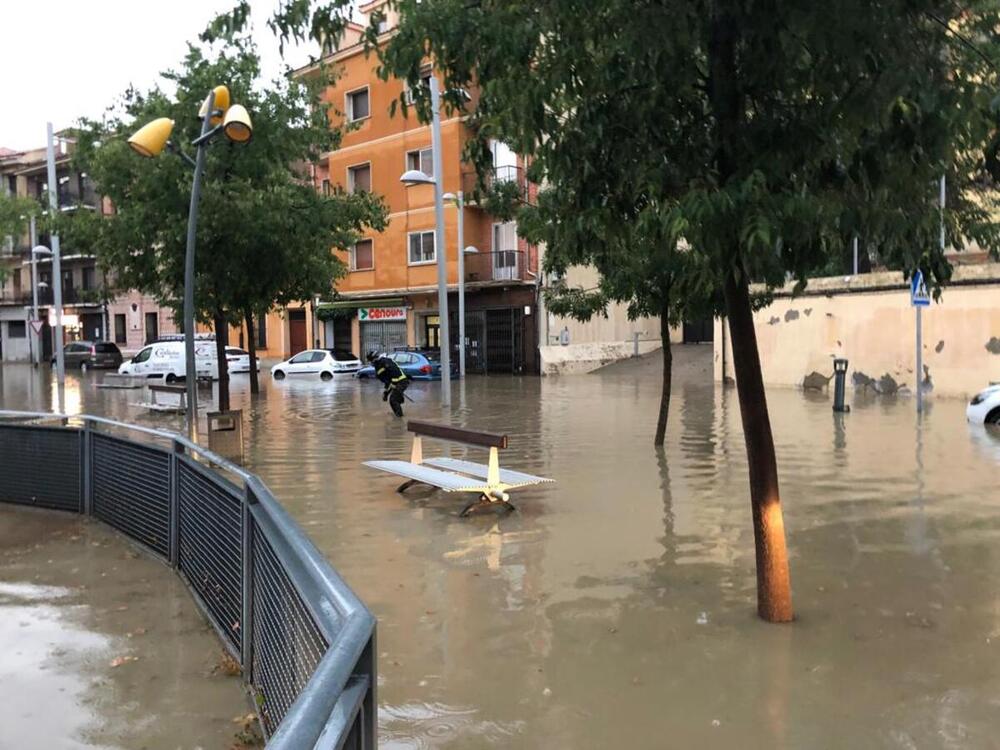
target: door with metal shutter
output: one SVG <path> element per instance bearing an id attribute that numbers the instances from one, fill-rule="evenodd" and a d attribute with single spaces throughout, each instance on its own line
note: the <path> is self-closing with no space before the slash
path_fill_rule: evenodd
<path id="1" fill-rule="evenodd" d="M 371 351 L 390 352 L 397 348 L 402 348 L 407 345 L 406 326 L 405 321 L 374 322 L 362 321 L 360 325 L 362 348 L 361 357 Z"/>

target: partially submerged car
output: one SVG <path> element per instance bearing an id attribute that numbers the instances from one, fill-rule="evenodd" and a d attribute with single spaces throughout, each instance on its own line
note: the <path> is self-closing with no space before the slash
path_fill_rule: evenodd
<path id="1" fill-rule="evenodd" d="M 991 385 L 979 393 L 972 399 L 967 408 L 967 420 L 973 424 L 986 425 L 1000 425 L 1000 383 L 992 383 Z"/>

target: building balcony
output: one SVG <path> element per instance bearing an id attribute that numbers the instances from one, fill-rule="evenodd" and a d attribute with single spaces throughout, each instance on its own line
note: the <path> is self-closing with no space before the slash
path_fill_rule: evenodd
<path id="1" fill-rule="evenodd" d="M 535 277 L 528 268 L 526 254 L 520 251 L 511 250 L 492 252 L 483 252 L 466 255 L 464 260 L 465 272 L 465 280 L 467 284 L 482 283 L 523 282 L 533 282 Z"/>
<path id="2" fill-rule="evenodd" d="M 78 305 L 99 305 L 102 301 L 100 290 L 90 289 L 79 289 L 74 287 L 62 289 L 62 300 L 63 306 Z M 0 304 L 28 306 L 32 305 L 34 300 L 31 290 L 22 289 L 18 291 L 6 291 L 0 292 Z M 46 286 L 38 288 L 38 306 L 43 307 L 52 306 L 54 302 L 54 294 L 51 287 Z"/>
<path id="3" fill-rule="evenodd" d="M 498 166 L 485 176 L 485 184 L 480 184 L 478 174 L 474 171 L 467 171 L 462 173 L 462 189 L 465 195 L 466 203 L 471 206 L 481 205 L 492 195 L 507 197 L 509 196 L 522 203 L 528 202 L 529 194 L 529 185 L 524 168 L 517 166 Z"/>

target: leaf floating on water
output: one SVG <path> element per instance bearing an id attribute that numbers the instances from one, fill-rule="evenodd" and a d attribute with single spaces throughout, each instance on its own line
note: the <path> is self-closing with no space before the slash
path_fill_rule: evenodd
<path id="1" fill-rule="evenodd" d="M 116 668 L 120 666 L 129 662 L 137 661 L 139 657 L 131 655 L 117 657 L 110 662 L 110 666 L 113 668 Z"/>

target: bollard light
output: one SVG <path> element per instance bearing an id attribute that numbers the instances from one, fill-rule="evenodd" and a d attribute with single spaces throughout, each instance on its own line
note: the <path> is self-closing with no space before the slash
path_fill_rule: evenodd
<path id="1" fill-rule="evenodd" d="M 842 413 L 850 411 L 850 407 L 844 404 L 845 397 L 846 377 L 848 366 L 848 360 L 843 358 L 835 358 L 834 363 L 835 389 L 834 398 L 833 411 Z"/>

